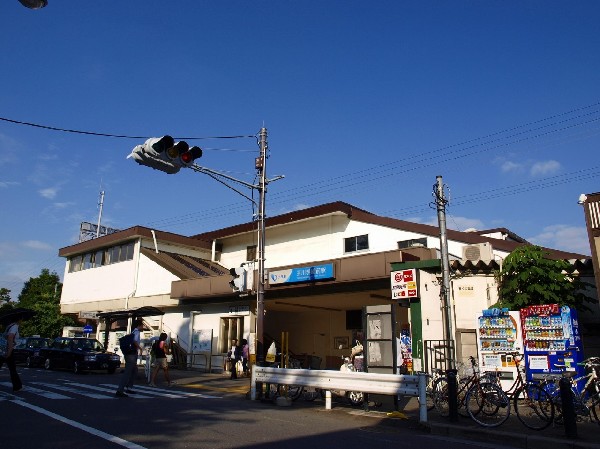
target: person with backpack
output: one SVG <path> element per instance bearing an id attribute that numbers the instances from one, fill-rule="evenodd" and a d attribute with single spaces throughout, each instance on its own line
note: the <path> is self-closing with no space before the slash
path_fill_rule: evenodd
<path id="1" fill-rule="evenodd" d="M 152 351 L 154 355 L 155 359 L 154 368 L 152 373 L 151 380 L 149 385 L 156 388 L 156 378 L 161 368 L 164 372 L 165 380 L 167 381 L 167 385 L 170 386 L 174 384 L 171 380 L 169 374 L 168 367 L 168 363 L 167 356 L 169 352 L 167 342 L 168 335 L 164 332 L 160 334 L 159 339 L 154 342 L 152 346 Z"/>
<path id="2" fill-rule="evenodd" d="M 6 341 L 6 351 L 0 359 L 0 368 L 5 361 L 9 370 L 13 389 L 13 393 L 22 390 L 23 386 L 17 371 L 13 353 L 13 350 L 16 345 L 19 338 L 19 326 L 22 320 L 22 318 L 8 325 L 4 334 Z"/>
<path id="3" fill-rule="evenodd" d="M 130 347 L 126 348 L 121 347 L 121 349 L 125 358 L 125 368 L 123 373 L 117 390 L 115 394 L 118 397 L 126 397 L 130 394 L 137 394 L 133 389 L 134 382 L 137 375 L 137 360 L 138 356 L 141 352 L 140 339 L 140 333 L 143 329 L 143 321 L 139 319 L 134 322 L 135 327 L 131 334 L 132 338 L 132 343 Z M 119 344 L 123 344 L 121 342 L 126 340 L 121 339 Z"/>

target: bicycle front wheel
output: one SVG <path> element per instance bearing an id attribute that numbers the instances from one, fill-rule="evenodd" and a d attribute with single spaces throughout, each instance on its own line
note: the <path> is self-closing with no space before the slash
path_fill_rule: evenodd
<path id="1" fill-rule="evenodd" d="M 430 411 L 435 408 L 435 396 L 442 388 L 446 383 L 445 377 L 437 377 L 431 381 L 428 385 L 426 389 L 426 400 L 427 410 Z"/>
<path id="2" fill-rule="evenodd" d="M 439 414 L 444 417 L 449 417 L 448 391 L 448 383 L 446 378 L 442 377 L 437 380 L 437 385 L 433 392 L 433 397 L 434 407 Z"/>
<path id="3" fill-rule="evenodd" d="M 508 418 L 510 414 L 510 402 L 508 397 L 504 391 L 495 383 L 484 382 L 474 384 L 467 393 L 465 401 L 468 414 L 477 423 L 485 427 L 495 427 L 504 423 Z"/>
<path id="4" fill-rule="evenodd" d="M 519 420 L 527 427 L 534 430 L 542 430 L 548 427 L 553 421 L 555 411 L 551 396 L 547 391 L 538 385 L 534 384 L 527 384 L 516 390 L 513 400 L 514 409 Z"/>

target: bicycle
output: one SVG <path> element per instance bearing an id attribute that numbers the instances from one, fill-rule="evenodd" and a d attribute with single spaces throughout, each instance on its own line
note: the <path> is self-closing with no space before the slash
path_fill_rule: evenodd
<path id="1" fill-rule="evenodd" d="M 593 422 L 600 424 L 600 357 L 591 357 L 578 364 L 585 367 L 587 374 L 577 377 L 568 376 L 564 371 L 562 378 L 566 377 L 570 379 L 574 410 L 578 420 L 586 418 Z M 558 424 L 562 424 L 563 419 L 562 415 L 562 398 L 559 383 L 560 378 L 553 376 L 545 378 L 542 384 L 545 389 L 551 397 L 556 411 L 556 416 L 554 421 Z M 567 366 L 556 364 L 554 366 L 562 368 Z M 585 379 L 585 383 L 582 388 L 580 385 Z"/>
<path id="2" fill-rule="evenodd" d="M 489 383 L 496 376 L 492 373 L 485 373 L 481 375 L 477 369 L 477 361 L 475 357 L 471 356 L 469 357 L 473 373 L 469 376 L 459 380 L 457 388 L 457 410 L 460 415 L 466 417 L 470 417 L 466 407 L 466 396 L 468 391 L 475 383 L 479 383 L 481 379 Z M 441 376 L 436 381 L 436 385 L 432 386 L 433 390 L 433 397 L 434 407 L 439 414 L 445 417 L 449 416 L 448 395 L 448 381 L 446 376 Z"/>
<path id="3" fill-rule="evenodd" d="M 515 363 L 517 375 L 516 379 L 508 389 L 504 391 L 509 398 L 512 399 L 515 412 L 520 422 L 527 427 L 534 430 L 542 430 L 546 428 L 553 422 L 555 410 L 553 402 L 551 397 L 545 389 L 541 387 L 539 383 L 527 381 L 525 380 L 521 362 L 523 359 L 523 354 L 516 352 L 510 354 Z"/>
<path id="4" fill-rule="evenodd" d="M 432 374 L 427 374 L 428 381 L 426 387 L 426 400 L 427 410 L 429 411 L 433 410 L 435 406 L 434 399 L 435 395 L 442 387 L 446 381 L 446 378 L 443 369 L 433 369 Z"/>
<path id="5" fill-rule="evenodd" d="M 495 427 L 504 423 L 510 417 L 510 402 L 509 398 L 499 385 L 497 380 L 488 381 L 484 376 L 476 379 L 467 391 L 465 399 L 465 406 L 469 416 L 476 422 L 485 427 Z"/>

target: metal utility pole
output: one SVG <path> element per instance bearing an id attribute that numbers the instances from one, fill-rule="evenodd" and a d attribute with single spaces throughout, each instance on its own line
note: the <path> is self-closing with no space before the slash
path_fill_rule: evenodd
<path id="1" fill-rule="evenodd" d="M 444 325 L 445 355 L 447 365 L 447 369 L 455 369 L 454 352 L 454 345 L 450 346 L 453 341 L 450 300 L 449 296 L 450 292 L 450 274 L 447 235 L 445 207 L 448 202 L 445 198 L 444 194 L 442 176 L 437 176 L 433 194 L 434 195 L 438 218 L 440 233 L 441 265 L 442 265 L 442 283 L 440 292 L 440 296 L 442 303 L 442 310 Z"/>
<path id="2" fill-rule="evenodd" d="M 258 189 L 259 193 L 258 216 L 258 269 L 257 292 L 256 327 L 256 361 L 258 366 L 261 366 L 264 361 L 263 332 L 264 306 L 265 263 L 265 204 L 266 182 L 266 165 L 267 137 L 267 130 L 263 127 L 260 131 L 260 155 L 256 160 L 255 166 L 259 173 L 259 184 Z"/>
<path id="3" fill-rule="evenodd" d="M 104 194 L 106 193 L 103 191 L 100 192 L 99 207 L 99 214 L 96 233 L 96 238 L 98 238 L 100 234 L 101 221 L 103 208 Z"/>

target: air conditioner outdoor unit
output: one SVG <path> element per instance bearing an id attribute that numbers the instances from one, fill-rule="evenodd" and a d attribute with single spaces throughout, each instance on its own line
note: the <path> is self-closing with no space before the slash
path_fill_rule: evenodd
<path id="1" fill-rule="evenodd" d="M 462 262 L 470 261 L 474 263 L 479 261 L 490 262 L 493 258 L 493 253 L 491 244 L 487 242 L 473 245 L 467 245 L 462 248 Z"/>

